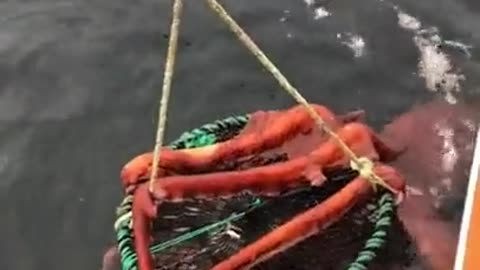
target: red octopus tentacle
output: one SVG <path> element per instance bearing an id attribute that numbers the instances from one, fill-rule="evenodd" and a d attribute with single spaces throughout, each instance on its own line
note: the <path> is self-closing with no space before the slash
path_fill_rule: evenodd
<path id="1" fill-rule="evenodd" d="M 133 199 L 132 216 L 133 228 L 133 232 L 135 248 L 138 260 L 138 267 L 142 270 L 153 270 L 154 268 L 153 260 L 149 250 L 150 241 L 152 233 L 151 228 L 151 222 L 157 215 L 157 206 L 149 193 L 148 186 L 144 184 L 138 187 L 135 191 Z"/>
<path id="2" fill-rule="evenodd" d="M 155 182 L 153 190 L 153 195 L 156 199 L 177 202 L 190 197 L 202 198 L 229 197 L 244 191 L 248 191 L 257 195 L 276 195 L 281 192 L 300 185 L 303 183 L 308 184 L 309 180 L 304 177 L 304 173 L 309 161 L 305 156 L 287 162 L 239 171 L 219 172 L 206 174 L 182 176 L 172 176 L 163 178 Z"/>
<path id="3" fill-rule="evenodd" d="M 353 152 L 357 154 L 358 157 L 366 157 L 374 161 L 388 162 L 394 159 L 401 154 L 404 148 L 399 147 L 380 137 L 368 126 L 359 122 L 353 122 L 343 126 L 342 128 L 338 130 L 338 136 L 341 137 L 343 141 L 347 143 Z M 331 150 L 327 153 L 325 153 L 326 148 L 320 148 L 312 152 L 312 157 L 318 156 L 322 161 L 327 157 L 334 159 L 341 160 L 338 158 L 344 154 L 339 148 L 335 151 Z M 348 161 L 342 160 L 343 164 Z M 331 147 L 336 147 L 332 143 Z"/>
<path id="4" fill-rule="evenodd" d="M 299 105 L 292 108 L 284 112 L 271 112 L 259 119 L 252 118 L 251 125 L 247 124 L 243 132 L 236 137 L 228 141 L 219 144 L 219 148 L 215 154 L 214 161 L 217 162 L 224 159 L 236 158 L 249 155 L 274 148 L 279 146 L 289 139 L 298 134 L 310 132 L 316 125 L 308 113 L 303 107 Z M 324 106 L 312 104 L 312 106 L 325 122 L 336 130 L 341 124 L 333 112 Z M 257 125 L 256 121 L 262 122 Z M 273 114 L 273 116 L 268 116 L 268 114 Z"/>
<path id="5" fill-rule="evenodd" d="M 338 116 L 337 117 L 338 121 L 341 123 L 345 124 L 355 122 L 365 122 L 366 114 L 364 110 L 355 110 L 357 111 L 346 112 L 348 113 Z"/>
<path id="6" fill-rule="evenodd" d="M 367 125 L 360 123 L 348 123 L 337 131 L 338 137 L 359 157 L 366 157 L 374 161 L 378 161 L 379 157 L 377 150 L 372 142 L 372 137 L 375 136 L 372 130 Z M 330 166 L 345 166 L 350 160 L 349 156 L 346 156 L 335 140 L 331 137 L 327 142 L 317 149 L 311 152 L 310 157 L 313 164 L 324 162 Z"/>

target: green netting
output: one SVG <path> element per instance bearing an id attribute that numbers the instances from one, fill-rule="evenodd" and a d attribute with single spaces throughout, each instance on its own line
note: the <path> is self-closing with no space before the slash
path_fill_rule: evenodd
<path id="1" fill-rule="evenodd" d="M 372 218 L 374 222 L 374 227 L 372 233 L 355 259 L 349 266 L 347 270 L 362 270 L 367 269 L 368 264 L 375 258 L 378 251 L 385 244 L 388 229 L 392 224 L 392 218 L 394 214 L 393 196 L 389 193 L 383 193 L 378 199 L 373 207 L 375 208 L 372 214 Z M 175 149 L 179 149 L 192 148 L 210 145 L 222 140 L 221 138 L 233 130 L 238 130 L 244 127 L 248 120 L 249 116 L 241 116 L 231 117 L 208 124 L 183 134 L 168 147 Z M 121 257 L 122 270 L 137 270 L 137 258 L 135 253 L 131 225 L 132 195 L 126 196 L 117 210 L 115 228 L 118 247 Z M 233 222 L 241 219 L 248 213 L 265 204 L 261 199 L 256 199 L 249 207 L 242 212 L 233 214 L 222 220 L 185 233 L 179 236 L 161 243 L 153 244 L 150 248 L 151 254 L 157 254 L 160 252 L 201 235 L 218 229 L 227 226 Z"/>

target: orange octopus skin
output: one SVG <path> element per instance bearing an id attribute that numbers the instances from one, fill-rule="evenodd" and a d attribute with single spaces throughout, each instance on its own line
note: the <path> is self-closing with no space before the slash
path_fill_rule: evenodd
<path id="1" fill-rule="evenodd" d="M 315 127 L 314 122 L 302 106 L 297 106 L 285 111 L 274 111 L 264 112 L 260 111 L 252 114 L 251 118 L 239 136 L 231 140 L 213 145 L 199 148 L 182 150 L 171 150 L 166 148 L 162 149 L 160 164 L 161 169 L 170 170 L 177 172 L 186 171 L 208 171 L 208 169 L 223 160 L 236 158 L 253 154 L 277 147 L 284 142 L 300 133 L 306 133 L 310 131 Z M 127 191 L 133 191 L 133 187 L 149 178 L 153 159 L 153 154 L 149 152 L 140 155 L 131 160 L 122 168 L 120 176 L 124 187 Z M 337 129 L 344 122 L 353 122 L 363 117 L 363 111 L 356 111 L 339 118 L 327 108 L 320 105 L 312 104 L 315 110 L 330 127 Z"/>
<path id="2" fill-rule="evenodd" d="M 157 216 L 157 207 L 151 197 L 147 185 L 143 183 L 134 193 L 132 215 L 134 238 L 134 243 L 138 259 L 138 266 L 140 270 L 154 270 L 153 260 L 152 260 L 149 249 L 151 232 L 151 220 Z"/>
<path id="3" fill-rule="evenodd" d="M 139 266 L 141 270 L 152 270 L 153 264 L 148 248 L 151 233 L 150 220 L 156 217 L 156 204 L 167 201 L 179 201 L 188 197 L 218 197 L 231 196 L 242 191 L 249 191 L 256 194 L 274 195 L 280 191 L 297 186 L 303 181 L 315 185 L 322 185 L 324 178 L 321 170 L 345 165 L 349 162 L 341 150 L 333 140 L 329 138 L 328 142 L 323 142 L 313 151 L 308 154 L 283 163 L 234 172 L 223 172 L 200 175 L 162 177 L 161 181 L 156 181 L 150 194 L 145 184 L 140 185 L 134 192 L 133 213 L 133 228 L 137 255 L 139 259 Z M 228 266 L 230 260 L 238 261 L 233 257 L 216 267 L 225 270 L 241 269 L 245 266 L 257 263 L 262 260 L 245 260 L 249 258 L 260 258 L 285 249 L 296 243 L 299 235 L 306 237 L 333 223 L 357 202 L 369 193 L 370 185 L 365 179 L 358 178 L 342 193 L 338 193 L 331 198 L 334 202 L 319 205 L 308 212 L 314 215 L 309 219 L 304 219 L 305 215 L 301 215 L 292 219 L 291 228 L 284 233 L 273 231 L 271 235 L 281 235 L 281 237 L 266 238 L 269 245 L 264 246 L 265 241 L 255 242 L 237 254 L 246 254 L 232 267 Z M 381 161 L 395 152 L 382 143 L 366 125 L 358 123 L 349 123 L 338 129 L 338 135 L 358 156 L 365 156 L 375 161 Z M 385 175 L 387 183 L 398 190 L 399 195 L 403 193 L 404 180 L 392 168 L 377 164 L 374 170 L 379 173 Z M 289 133 L 282 129 L 277 132 Z M 279 246 L 273 245 L 276 240 Z"/>

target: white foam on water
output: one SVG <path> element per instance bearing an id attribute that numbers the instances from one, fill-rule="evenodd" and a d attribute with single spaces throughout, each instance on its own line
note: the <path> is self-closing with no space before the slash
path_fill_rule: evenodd
<path id="1" fill-rule="evenodd" d="M 315 4 L 315 0 L 304 0 L 305 4 L 310 7 L 314 5 Z"/>
<path id="2" fill-rule="evenodd" d="M 422 24 L 420 20 L 411 15 L 404 12 L 395 6 L 394 9 L 397 13 L 398 19 L 398 25 L 402 28 L 414 34 L 413 40 L 420 54 L 418 66 L 419 75 L 424 78 L 426 87 L 429 91 L 440 93 L 448 103 L 453 104 L 458 102 L 456 95 L 461 91 L 461 82 L 465 80 L 465 76 L 459 72 L 454 72 L 452 64 L 448 56 L 440 47 L 444 45 L 452 46 L 466 52 L 469 56 L 469 46 L 463 44 L 457 41 L 444 41 L 441 37 L 437 28 L 433 27 L 427 28 L 422 28 Z"/>
<path id="3" fill-rule="evenodd" d="M 341 40 L 341 44 L 346 46 L 353 52 L 353 56 L 356 58 L 362 57 L 365 53 L 366 49 L 366 43 L 363 37 L 357 34 L 353 34 L 348 32 L 343 34 L 339 33 L 337 35 L 337 39 Z M 318 20 L 326 18 L 332 16 L 332 13 L 323 6 L 320 6 L 313 9 L 313 19 Z M 316 4 L 316 0 L 304 0 L 304 2 L 308 8 L 312 8 Z"/>
<path id="4" fill-rule="evenodd" d="M 331 13 L 323 7 L 319 7 L 314 10 L 314 19 L 317 20 L 331 16 Z"/>
<path id="5" fill-rule="evenodd" d="M 421 26 L 421 22 L 419 20 L 414 17 L 410 16 L 410 15 L 405 13 L 399 12 L 398 15 L 398 22 L 399 24 L 402 28 L 415 31 L 420 30 Z"/>
<path id="6" fill-rule="evenodd" d="M 331 16 L 331 12 L 329 11 L 324 7 L 320 6 L 313 9 L 313 16 L 314 20 L 317 20 L 325 18 Z M 306 4 L 308 8 L 313 8 L 313 7 L 316 3 L 316 1 L 314 0 L 304 0 L 305 5 Z"/>
<path id="7" fill-rule="evenodd" d="M 350 33 L 346 33 L 344 34 L 338 33 L 337 35 L 337 39 L 342 39 L 344 40 L 340 43 L 350 48 L 353 53 L 355 58 L 356 58 L 360 57 L 364 55 L 366 50 L 366 44 L 363 38 L 359 35 Z"/>
<path id="8" fill-rule="evenodd" d="M 463 74 L 452 72 L 452 66 L 448 56 L 439 49 L 439 43 L 435 36 L 432 38 L 426 38 L 419 36 L 414 37 L 414 41 L 421 55 L 420 60 L 418 65 L 419 73 L 425 80 L 426 86 L 430 91 L 437 92 L 441 92 L 444 96 L 445 100 L 451 104 L 457 103 L 456 93 L 461 92 L 461 87 L 460 83 L 466 78 Z"/>
<path id="9" fill-rule="evenodd" d="M 454 143 L 455 131 L 450 127 L 449 127 L 443 123 L 436 123 L 434 127 L 435 131 L 436 131 L 437 135 L 443 139 L 442 144 L 442 168 L 444 172 L 449 173 L 453 171 L 458 161 L 459 157 L 458 151 Z"/>
<path id="10" fill-rule="evenodd" d="M 461 119 L 462 124 L 466 127 L 471 131 L 474 132 L 476 129 L 476 125 L 474 121 L 470 119 Z"/>
<path id="11" fill-rule="evenodd" d="M 467 45 L 463 43 L 458 41 L 448 40 L 444 40 L 444 44 L 462 51 L 469 59 L 472 55 L 470 51 L 473 47 L 472 45 Z"/>

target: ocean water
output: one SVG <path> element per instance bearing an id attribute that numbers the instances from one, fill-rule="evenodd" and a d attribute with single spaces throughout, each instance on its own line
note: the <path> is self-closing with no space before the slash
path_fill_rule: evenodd
<path id="1" fill-rule="evenodd" d="M 113 241 L 114 209 L 122 197 L 118 171 L 127 160 L 152 147 L 169 29 L 171 1 L 136 0 L 100 1 L 5 0 L 0 3 L 0 231 L 2 238 L 0 268 L 9 270 L 78 269 L 98 269 L 105 248 Z M 378 128 L 415 105 L 440 96 L 453 104 L 478 93 L 479 77 L 480 5 L 476 0 L 381 1 L 377 0 L 356 1 L 350 0 L 320 1 L 286 0 L 223 0 L 225 7 L 309 101 L 327 105 L 338 112 L 366 109 L 369 123 Z M 284 108 L 294 104 L 293 100 L 279 88 L 273 79 L 240 44 L 203 1 L 185 1 L 184 20 L 181 27 L 180 47 L 169 112 L 167 139 L 172 140 L 183 131 L 220 117 L 263 109 Z"/>

